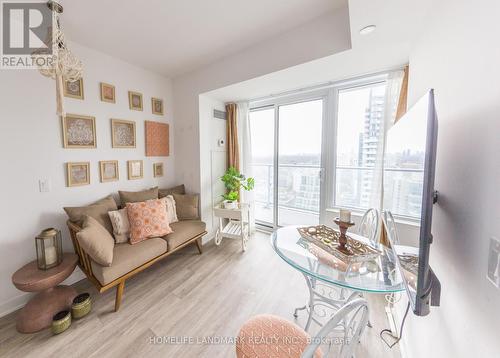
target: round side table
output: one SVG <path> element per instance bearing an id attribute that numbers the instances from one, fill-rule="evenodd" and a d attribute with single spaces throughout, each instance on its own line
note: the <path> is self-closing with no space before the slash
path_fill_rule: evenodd
<path id="1" fill-rule="evenodd" d="M 70 308 L 72 301 L 77 294 L 76 290 L 72 286 L 57 285 L 65 280 L 74 270 L 78 261 L 78 256 L 74 254 L 65 253 L 61 264 L 48 270 L 42 270 L 38 269 L 36 260 L 31 262 L 24 266 L 13 274 L 12 279 L 13 284 L 20 290 L 26 292 L 38 292 L 35 296 L 31 298 L 18 314 L 16 329 L 22 333 L 31 333 L 36 332 L 51 326 L 53 316 L 60 311 Z"/>

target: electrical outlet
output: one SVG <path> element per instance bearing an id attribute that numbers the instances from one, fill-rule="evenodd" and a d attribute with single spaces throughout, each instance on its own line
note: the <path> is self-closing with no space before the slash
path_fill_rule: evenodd
<path id="1" fill-rule="evenodd" d="M 493 285 L 500 289 L 500 239 L 493 237 L 490 238 L 489 252 L 488 267 L 488 271 L 487 276 Z"/>
<path id="2" fill-rule="evenodd" d="M 50 192 L 51 188 L 51 184 L 50 179 L 40 179 L 39 182 L 39 191 L 42 192 Z"/>

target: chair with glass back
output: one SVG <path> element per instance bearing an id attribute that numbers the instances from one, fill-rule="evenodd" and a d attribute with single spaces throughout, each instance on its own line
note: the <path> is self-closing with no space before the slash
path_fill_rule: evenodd
<path id="1" fill-rule="evenodd" d="M 383 214 L 384 223 L 385 229 L 389 237 L 390 237 L 394 244 L 399 244 L 399 239 L 396 228 L 396 223 L 392 213 L 389 211 L 384 211 Z"/>
<path id="2" fill-rule="evenodd" d="M 364 214 L 360 222 L 358 229 L 358 234 L 369 239 L 372 246 L 376 248 L 378 247 L 378 240 L 377 236 L 379 227 L 379 223 L 380 219 L 378 210 L 373 208 L 369 208 Z"/>

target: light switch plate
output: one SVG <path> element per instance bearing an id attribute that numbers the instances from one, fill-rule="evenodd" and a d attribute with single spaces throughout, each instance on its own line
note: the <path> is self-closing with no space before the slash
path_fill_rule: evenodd
<path id="1" fill-rule="evenodd" d="M 492 236 L 490 239 L 489 251 L 488 266 L 488 271 L 487 276 L 489 281 L 498 288 L 500 289 L 500 240 Z"/>
<path id="2" fill-rule="evenodd" d="M 51 188 L 51 184 L 50 179 L 40 179 L 39 182 L 39 191 L 42 192 L 50 192 Z"/>

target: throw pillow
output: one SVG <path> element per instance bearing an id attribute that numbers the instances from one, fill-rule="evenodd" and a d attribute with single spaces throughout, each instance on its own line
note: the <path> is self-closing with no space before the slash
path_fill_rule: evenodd
<path id="1" fill-rule="evenodd" d="M 110 218 L 113 228 L 113 234 L 115 238 L 115 243 L 123 243 L 128 242 L 129 238 L 130 225 L 126 208 L 114 211 L 110 211 L 108 214 Z"/>
<path id="2" fill-rule="evenodd" d="M 158 199 L 165 202 L 167 217 L 169 224 L 173 223 L 178 222 L 178 217 L 177 219 L 175 200 L 174 200 L 172 195 L 169 195 L 165 197 L 160 199 Z"/>
<path id="3" fill-rule="evenodd" d="M 134 244 L 153 237 L 161 237 L 173 232 L 168 223 L 165 202 L 159 199 L 158 199 L 137 203 L 127 203 L 126 207 L 130 224 L 130 243 Z"/>
<path id="4" fill-rule="evenodd" d="M 143 202 L 147 200 L 158 199 L 158 187 L 154 187 L 146 190 L 136 192 L 120 191 L 119 192 L 121 203 L 121 207 L 124 208 L 127 203 Z"/>
<path id="5" fill-rule="evenodd" d="M 111 266 L 113 258 L 114 240 L 110 233 L 95 219 L 90 216 L 85 216 L 83 225 L 83 229 L 76 234 L 79 245 L 95 262 L 103 266 Z"/>
<path id="6" fill-rule="evenodd" d="M 169 195 L 178 194 L 185 194 L 185 189 L 184 184 L 182 184 L 172 188 L 164 189 L 159 189 L 159 198 L 161 198 L 165 197 Z"/>
<path id="7" fill-rule="evenodd" d="M 118 209 L 115 201 L 111 195 L 90 205 L 82 207 L 63 207 L 68 216 L 70 220 L 79 226 L 82 227 L 85 217 L 85 216 L 89 216 L 93 218 L 99 222 L 109 233 L 113 233 L 113 229 L 108 213 L 110 211 L 117 210 Z"/>
<path id="8" fill-rule="evenodd" d="M 198 195 L 190 195 L 188 194 L 184 195 L 176 194 L 172 194 L 175 201 L 176 209 L 177 216 L 179 220 L 194 220 L 199 219 L 198 208 L 199 203 L 199 199 Z"/>

